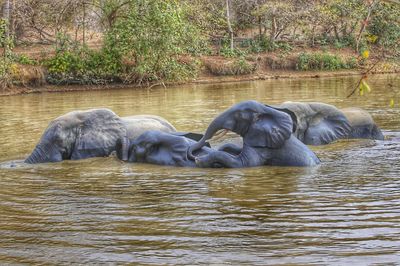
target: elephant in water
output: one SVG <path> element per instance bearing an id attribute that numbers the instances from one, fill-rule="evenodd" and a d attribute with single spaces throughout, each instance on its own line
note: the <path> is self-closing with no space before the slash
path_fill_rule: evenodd
<path id="1" fill-rule="evenodd" d="M 225 167 L 229 168 L 248 167 L 267 165 L 290 166 L 314 166 L 320 163 L 318 157 L 304 144 L 300 141 L 292 134 L 295 129 L 291 116 L 284 112 L 255 101 L 246 101 L 235 105 L 225 111 L 214 119 L 208 127 L 204 136 L 201 140 L 190 147 L 188 151 L 188 158 L 191 159 L 195 158 L 196 165 L 202 167 Z M 243 146 L 240 150 L 233 147 L 224 147 L 224 150 L 214 150 L 210 151 L 205 154 L 195 154 L 206 145 L 206 141 L 210 139 L 220 130 L 228 130 L 240 135 L 243 139 Z"/>
<path id="2" fill-rule="evenodd" d="M 328 144 L 339 139 L 352 138 L 360 138 L 383 139 L 383 136 L 379 129 L 375 124 L 372 118 L 366 111 L 356 108 L 352 108 L 341 110 L 332 105 L 316 102 L 286 102 L 276 107 L 287 112 L 292 114 L 294 113 L 297 126 L 295 133 L 295 136 L 304 143 L 310 145 L 321 145 Z"/>
<path id="3" fill-rule="evenodd" d="M 133 162 L 148 163 L 152 164 L 173 166 L 186 167 L 195 167 L 196 165 L 194 160 L 187 157 L 187 151 L 190 146 L 197 142 L 194 140 L 199 140 L 204 135 L 192 133 L 171 133 L 154 130 L 151 130 L 144 133 L 138 137 L 130 140 L 129 142 L 128 157 L 127 162 Z M 212 150 L 208 147 L 203 147 L 195 152 L 196 155 L 201 155 L 206 154 Z M 119 159 L 122 159 L 122 142 L 117 145 L 117 155 Z"/>
<path id="4" fill-rule="evenodd" d="M 348 108 L 340 109 L 344 114 L 348 120 L 351 126 L 351 130 L 347 137 L 347 138 L 352 139 L 359 139 L 357 138 L 367 139 L 384 140 L 384 136 L 381 130 L 376 124 L 370 114 L 366 111 L 359 108 L 352 107 Z"/>
<path id="5" fill-rule="evenodd" d="M 116 148 L 118 140 L 123 147 L 122 152 L 122 157 L 126 160 L 128 151 L 128 138 L 136 137 L 144 130 L 154 129 L 168 132 L 172 132 L 176 131 L 174 127 L 161 117 L 151 116 L 133 116 L 121 118 L 109 109 L 92 109 L 85 111 L 73 111 L 57 118 L 51 122 L 43 134 L 39 142 L 31 154 L 24 162 L 32 164 L 50 162 L 57 162 L 70 159 L 75 160 L 93 157 L 102 157 L 109 156 Z"/>
<path id="6" fill-rule="evenodd" d="M 126 127 L 127 133 L 127 138 L 132 139 L 136 138 L 141 135 L 145 132 L 149 130 L 156 130 L 166 132 L 177 132 L 176 128 L 169 122 L 165 119 L 159 116 L 151 115 L 135 115 L 133 116 L 121 117 L 122 123 Z"/>

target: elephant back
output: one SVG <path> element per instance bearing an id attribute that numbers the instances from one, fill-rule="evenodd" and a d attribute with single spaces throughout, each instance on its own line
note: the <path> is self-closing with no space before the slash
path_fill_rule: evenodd
<path id="1" fill-rule="evenodd" d="M 360 108 L 351 107 L 347 108 L 341 109 L 348 120 L 352 128 L 351 132 L 348 136 L 348 138 L 364 138 L 382 140 L 384 139 L 382 132 L 376 124 L 371 115 L 366 111 Z"/>
<path id="2" fill-rule="evenodd" d="M 133 116 L 122 117 L 121 119 L 127 131 L 127 137 L 130 139 L 134 139 L 141 135 L 145 132 L 151 130 L 156 130 L 169 133 L 176 132 L 175 127 L 169 122 L 165 119 L 159 116 L 151 115 L 137 115 Z"/>
<path id="3" fill-rule="evenodd" d="M 362 109 L 353 107 L 349 107 L 351 108 L 347 108 L 341 109 L 344 114 L 348 120 L 351 126 L 359 126 L 370 125 L 375 124 L 375 123 L 371 115 L 366 111 Z"/>
<path id="4" fill-rule="evenodd" d="M 339 139 L 347 137 L 351 130 L 350 124 L 344 113 L 333 105 L 317 102 L 285 102 L 279 106 L 285 108 L 286 108 L 295 113 L 297 117 L 298 123 L 297 129 L 295 135 L 297 138 L 306 144 L 317 145 L 327 144 Z"/>

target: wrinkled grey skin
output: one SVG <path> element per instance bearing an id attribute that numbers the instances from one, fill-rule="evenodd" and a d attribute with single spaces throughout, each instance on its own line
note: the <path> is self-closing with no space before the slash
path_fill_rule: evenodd
<path id="1" fill-rule="evenodd" d="M 126 137 L 126 129 L 121 120 L 115 113 L 108 109 L 94 109 L 85 111 L 73 111 L 57 118 L 51 122 L 43 134 L 39 142 L 29 157 L 24 162 L 32 164 L 50 162 L 57 162 L 69 159 L 74 160 L 92 157 L 99 157 L 108 156 L 114 150 L 116 141 L 120 138 Z"/>
<path id="2" fill-rule="evenodd" d="M 354 138 L 362 138 L 383 140 L 383 135 L 379 128 L 378 128 L 370 115 L 364 110 L 357 108 L 353 108 L 339 109 L 332 105 L 316 102 L 286 102 L 276 107 L 289 110 L 296 115 L 297 128 L 294 134 L 299 140 L 308 145 L 322 145 L 331 143 L 339 139 Z"/>
<path id="3" fill-rule="evenodd" d="M 351 126 L 351 130 L 347 137 L 351 139 L 356 139 L 360 138 L 367 139 L 384 140 L 384 136 L 383 134 L 371 116 L 368 112 L 359 108 L 352 107 L 348 108 L 340 109 L 344 114 L 348 120 Z"/>
<path id="4" fill-rule="evenodd" d="M 117 142 L 120 142 L 122 147 L 122 157 L 126 159 L 128 151 L 128 137 L 137 136 L 137 132 L 144 128 L 147 130 L 153 126 L 153 129 L 162 130 L 174 131 L 173 126 L 161 118 L 154 119 L 154 116 L 136 116 L 121 118 L 109 109 L 93 109 L 85 111 L 73 111 L 57 118 L 51 122 L 43 134 L 39 142 L 31 154 L 24 162 L 32 164 L 50 162 L 58 162 L 64 160 L 75 160 L 96 157 L 103 157 L 108 156 L 115 150 Z"/>
<path id="5" fill-rule="evenodd" d="M 187 157 L 187 152 L 188 148 L 197 142 L 185 136 L 186 134 L 162 132 L 162 131 L 151 130 L 145 132 L 137 138 L 130 140 L 127 162 L 136 162 L 163 165 L 185 167 L 195 167 L 196 165 L 194 160 Z M 211 149 L 207 147 L 203 147 L 196 152 L 196 155 L 203 155 L 208 153 Z M 121 154 L 121 145 L 117 145 L 117 154 Z"/>
<path id="6" fill-rule="evenodd" d="M 334 106 L 329 104 L 314 102 L 286 102 L 276 107 L 287 109 L 294 113 L 297 119 L 297 127 L 294 134 L 299 140 L 308 145 L 321 145 L 328 144 L 339 139 L 346 138 L 351 131 L 351 126 L 344 113 Z"/>
<path id="7" fill-rule="evenodd" d="M 321 162 L 312 151 L 292 134 L 294 126 L 291 116 L 284 112 L 255 101 L 246 101 L 235 105 L 225 111 L 214 119 L 209 126 L 206 131 L 203 138 L 197 143 L 191 146 L 188 151 L 189 158 L 195 158 L 197 167 L 225 167 L 229 168 L 250 167 L 265 165 L 292 166 L 315 166 Z M 207 140 L 211 139 L 215 133 L 223 129 L 235 132 L 243 138 L 243 149 L 234 149 L 235 153 L 218 150 L 218 151 L 213 150 L 204 155 L 196 155 L 195 152 L 205 146 Z"/>
<path id="8" fill-rule="evenodd" d="M 149 130 L 156 130 L 166 132 L 176 132 L 176 128 L 169 122 L 165 119 L 159 116 L 151 115 L 133 115 L 135 116 L 120 117 L 127 131 L 127 136 L 130 140 L 136 138 L 141 135 L 145 132 Z"/>

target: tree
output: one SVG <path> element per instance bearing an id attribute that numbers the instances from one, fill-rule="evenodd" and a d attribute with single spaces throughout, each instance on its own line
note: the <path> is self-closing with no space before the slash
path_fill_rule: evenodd
<path id="1" fill-rule="evenodd" d="M 107 39 L 112 49 L 116 49 L 121 53 L 123 57 L 132 62 L 134 68 L 130 71 L 129 80 L 137 83 L 170 80 L 176 80 L 189 76 L 191 72 L 187 64 L 181 64 L 179 61 L 179 55 L 187 53 L 189 48 L 196 47 L 198 40 L 198 29 L 189 24 L 184 8 L 180 5 L 178 1 L 170 0 L 163 1 L 153 0 L 131 0 L 127 6 L 127 16 L 118 18 L 113 27 L 107 34 Z"/>

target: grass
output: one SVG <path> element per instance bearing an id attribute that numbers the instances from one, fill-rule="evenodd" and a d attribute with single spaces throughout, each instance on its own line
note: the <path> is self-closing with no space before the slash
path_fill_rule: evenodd
<path id="1" fill-rule="evenodd" d="M 256 63 L 249 63 L 246 59 L 242 58 L 238 58 L 236 59 L 227 61 L 215 60 L 207 60 L 203 62 L 205 67 L 211 74 L 219 76 L 232 75 L 244 75 L 254 73 L 257 68 L 257 67 Z"/>

